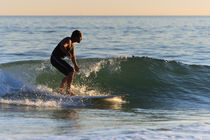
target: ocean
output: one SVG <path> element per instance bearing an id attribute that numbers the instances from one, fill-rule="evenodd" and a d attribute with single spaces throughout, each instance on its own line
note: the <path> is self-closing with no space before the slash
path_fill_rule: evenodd
<path id="1" fill-rule="evenodd" d="M 0 23 L 0 140 L 44 140 L 89 139 L 93 140 L 104 139 L 129 140 L 159 139 L 163 140 L 180 139 L 199 139 L 206 140 L 210 139 L 210 16 L 204 16 L 0 16 Z M 75 51 L 78 64 L 81 72 L 75 74 L 72 90 L 82 96 L 95 96 L 128 94 L 127 98 L 105 102 L 87 102 L 83 100 L 75 100 L 56 93 L 61 81 L 64 76 L 51 65 L 49 60 L 52 52 L 61 39 L 70 35 L 76 28 L 83 33 L 83 39 L 81 43 L 76 45 Z M 66 59 L 68 63 L 72 64 L 70 60 Z"/>

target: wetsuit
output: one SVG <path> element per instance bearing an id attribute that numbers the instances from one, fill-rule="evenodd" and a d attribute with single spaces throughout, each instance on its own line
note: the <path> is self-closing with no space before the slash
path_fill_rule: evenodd
<path id="1" fill-rule="evenodd" d="M 56 47 L 53 51 L 51 55 L 51 64 L 62 73 L 67 76 L 70 72 L 74 71 L 73 67 L 72 67 L 65 61 L 64 60 L 64 59 L 67 55 L 62 51 L 60 47 L 61 47 L 61 44 L 62 40 Z M 73 47 L 71 46 L 66 49 L 69 51 L 73 48 Z M 63 39 L 69 39 L 70 41 L 70 37 L 68 37 L 66 38 Z"/>

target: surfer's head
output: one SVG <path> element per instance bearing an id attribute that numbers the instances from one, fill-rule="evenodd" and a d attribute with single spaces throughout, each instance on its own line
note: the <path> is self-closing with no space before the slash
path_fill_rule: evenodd
<path id="1" fill-rule="evenodd" d="M 79 30 L 75 30 L 75 32 L 74 30 L 71 36 L 72 41 L 75 42 L 80 43 L 82 39 L 82 34 Z"/>

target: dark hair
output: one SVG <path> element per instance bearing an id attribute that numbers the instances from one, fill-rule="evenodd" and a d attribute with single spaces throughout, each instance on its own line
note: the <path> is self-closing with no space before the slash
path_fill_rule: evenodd
<path id="1" fill-rule="evenodd" d="M 71 38 L 81 37 L 82 35 L 82 34 L 79 30 L 75 30 L 75 32 L 74 30 L 71 36 Z"/>

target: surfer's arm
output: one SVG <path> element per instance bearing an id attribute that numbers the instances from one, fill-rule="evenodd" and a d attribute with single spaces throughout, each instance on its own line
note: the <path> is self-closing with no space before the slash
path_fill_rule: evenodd
<path id="1" fill-rule="evenodd" d="M 76 72 L 80 72 L 79 71 L 80 68 L 78 67 L 75 55 L 74 50 L 75 46 L 73 44 L 72 48 L 73 47 L 72 51 L 69 53 L 73 56 L 71 58 L 73 65 L 74 63 L 74 67 L 76 71 Z"/>

